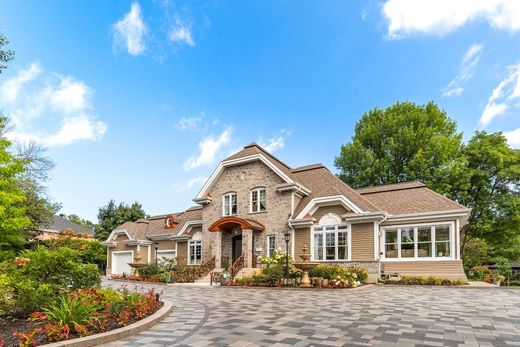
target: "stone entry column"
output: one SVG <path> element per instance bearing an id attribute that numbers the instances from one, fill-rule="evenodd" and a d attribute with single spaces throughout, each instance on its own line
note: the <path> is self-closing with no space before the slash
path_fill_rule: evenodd
<path id="1" fill-rule="evenodd" d="M 212 252 L 211 257 L 215 256 L 215 268 L 220 268 L 225 264 L 221 264 L 222 252 L 222 232 L 220 231 L 215 231 L 217 232 L 213 232 L 213 239 Z"/>
<path id="2" fill-rule="evenodd" d="M 242 229 L 242 252 L 244 255 L 244 267 L 247 268 L 251 268 L 252 266 L 252 261 L 253 253 L 252 255 L 253 241 L 253 230 L 251 229 Z"/>

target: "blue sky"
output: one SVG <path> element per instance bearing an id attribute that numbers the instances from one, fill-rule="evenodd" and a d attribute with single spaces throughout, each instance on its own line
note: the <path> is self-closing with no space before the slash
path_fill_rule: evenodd
<path id="1" fill-rule="evenodd" d="M 321 162 L 334 171 L 333 162 L 340 146 L 351 139 L 356 121 L 368 110 L 407 100 L 421 104 L 433 99 L 453 117 L 467 140 L 475 130 L 505 131 L 511 145 L 520 147 L 520 2 L 512 0 L 467 1 L 418 1 L 402 0 L 362 1 L 209 1 L 205 2 L 155 1 L 35 1 L 0 1 L 0 29 L 9 39 L 17 57 L 0 77 L 0 108 L 12 117 L 18 128 L 12 136 L 19 140 L 33 139 L 45 144 L 57 165 L 49 186 L 50 197 L 63 204 L 63 210 L 95 221 L 98 207 L 112 199 L 129 203 L 139 201 L 150 215 L 181 210 L 194 204 L 191 200 L 219 161 L 246 144 L 256 140 L 292 166 Z"/>

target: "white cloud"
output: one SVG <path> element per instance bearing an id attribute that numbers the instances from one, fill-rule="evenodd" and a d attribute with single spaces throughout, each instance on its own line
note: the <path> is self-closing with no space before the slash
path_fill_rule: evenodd
<path id="1" fill-rule="evenodd" d="M 177 122 L 175 126 L 180 130 L 197 131 L 201 125 L 203 121 L 202 117 L 183 117 Z"/>
<path id="2" fill-rule="evenodd" d="M 480 118 L 479 123 L 484 126 L 488 125 L 492 120 L 506 112 L 510 106 L 514 106 L 515 101 L 520 97 L 520 61 L 514 65 L 508 67 L 508 74 L 494 89 L 491 94 Z"/>
<path id="3" fill-rule="evenodd" d="M 175 26 L 171 30 L 169 34 L 169 40 L 175 43 L 180 44 L 185 44 L 191 47 L 195 46 L 195 42 L 191 30 L 191 23 L 187 24 L 183 23 L 176 15 Z"/>
<path id="4" fill-rule="evenodd" d="M 140 5 L 136 2 L 131 4 L 130 11 L 121 19 L 113 25 L 114 36 L 116 44 L 121 44 L 125 45 L 129 54 L 135 56 L 141 54 L 145 49 L 144 37 L 147 35 L 148 29 L 142 18 Z"/>
<path id="5" fill-rule="evenodd" d="M 483 46 L 479 44 L 473 44 L 466 52 L 463 57 L 460 68 L 459 74 L 444 88 L 442 96 L 444 97 L 457 96 L 461 95 L 463 93 L 465 84 L 472 78 L 475 69 L 479 62 L 481 53 Z"/>
<path id="6" fill-rule="evenodd" d="M 279 150 L 283 148 L 285 143 L 285 138 L 290 135 L 289 131 L 283 128 L 280 132 L 279 136 L 274 137 L 265 142 L 261 139 L 260 138 L 259 144 L 267 151 L 271 153 L 272 153 Z"/>
<path id="7" fill-rule="evenodd" d="M 69 76 L 64 76 L 50 72 L 45 72 L 39 64 L 33 63 L 28 68 L 19 70 L 16 75 L 8 79 L 0 85 L 0 100 L 6 113 L 11 117 L 17 129 L 9 136 L 14 139 L 23 141 L 34 140 L 48 146 L 55 146 L 66 145 L 83 140 L 96 140 L 102 138 L 107 129 L 106 123 L 98 120 L 91 114 L 91 101 L 94 93 L 92 89 L 83 82 Z"/>
<path id="8" fill-rule="evenodd" d="M 508 143 L 511 147 L 520 148 L 520 128 L 518 128 L 513 130 L 504 132 L 503 134 L 506 138 L 508 142 Z"/>
<path id="9" fill-rule="evenodd" d="M 426 0 L 419 1 L 414 0 L 387 0 L 382 9 L 382 13 L 388 21 L 388 32 L 387 37 L 391 39 L 398 39 L 415 33 L 430 34 L 441 36 L 458 29 L 470 22 L 479 20 L 488 22 L 493 27 L 514 32 L 520 29 L 520 1 L 516 0 Z"/>
<path id="10" fill-rule="evenodd" d="M 186 171 L 189 171 L 196 168 L 205 165 L 213 164 L 219 154 L 224 147 L 230 143 L 231 139 L 232 128 L 228 126 L 217 138 L 211 135 L 204 138 L 199 142 L 199 153 L 191 157 L 185 162 L 183 166 Z"/>
<path id="11" fill-rule="evenodd" d="M 174 184 L 173 188 L 178 193 L 189 190 L 194 187 L 196 186 L 200 186 L 209 178 L 204 176 L 200 175 L 199 176 L 189 179 L 185 182 L 179 183 Z"/>

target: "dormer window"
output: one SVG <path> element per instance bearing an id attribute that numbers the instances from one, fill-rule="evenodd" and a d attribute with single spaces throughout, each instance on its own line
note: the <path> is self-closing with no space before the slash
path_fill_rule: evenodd
<path id="1" fill-rule="evenodd" d="M 226 216 L 237 215 L 237 194 L 233 192 L 229 193 L 228 193 L 223 196 L 223 216 Z"/>
<path id="2" fill-rule="evenodd" d="M 251 190 L 250 199 L 250 211 L 251 213 L 262 212 L 266 210 L 266 189 L 264 188 L 254 188 L 256 189 Z"/>
<path id="3" fill-rule="evenodd" d="M 175 227 L 177 223 L 176 223 L 173 215 L 170 215 L 165 218 L 165 229 L 175 228 L 173 227 Z"/>

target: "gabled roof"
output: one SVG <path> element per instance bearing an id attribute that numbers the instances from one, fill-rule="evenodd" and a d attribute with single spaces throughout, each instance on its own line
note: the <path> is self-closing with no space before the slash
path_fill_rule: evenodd
<path id="1" fill-rule="evenodd" d="M 149 217 L 149 218 L 140 219 L 134 222 L 126 222 L 116 228 L 115 231 L 126 229 L 131 239 L 136 240 L 144 240 L 149 237 L 160 235 L 170 234 L 172 236 L 178 236 L 180 232 L 188 222 L 202 221 L 202 206 L 194 206 L 182 212 L 158 215 Z M 171 228 L 165 228 L 165 219 L 169 216 L 174 216 L 175 227 Z"/>
<path id="2" fill-rule="evenodd" d="M 442 211 L 463 210 L 467 210 L 466 207 L 448 198 L 429 189 L 422 182 L 414 181 L 387 185 L 363 188 L 357 190 L 362 196 L 378 206 L 383 210 L 393 215 L 413 213 Z"/>
<path id="3" fill-rule="evenodd" d="M 71 230 L 76 233 L 83 234 L 88 234 L 94 236 L 94 233 L 90 230 L 67 219 L 59 215 L 54 215 L 52 224 L 43 230 L 46 231 L 59 232 L 65 230 Z"/>
<path id="4" fill-rule="evenodd" d="M 292 170 L 296 178 L 311 190 L 312 193 L 302 199 L 294 211 L 293 216 L 296 217 L 313 199 L 330 196 L 336 196 L 340 195 L 344 196 L 364 212 L 375 211 L 379 211 L 378 206 L 365 198 L 330 172 L 326 167 L 321 164 L 314 164 Z"/>

